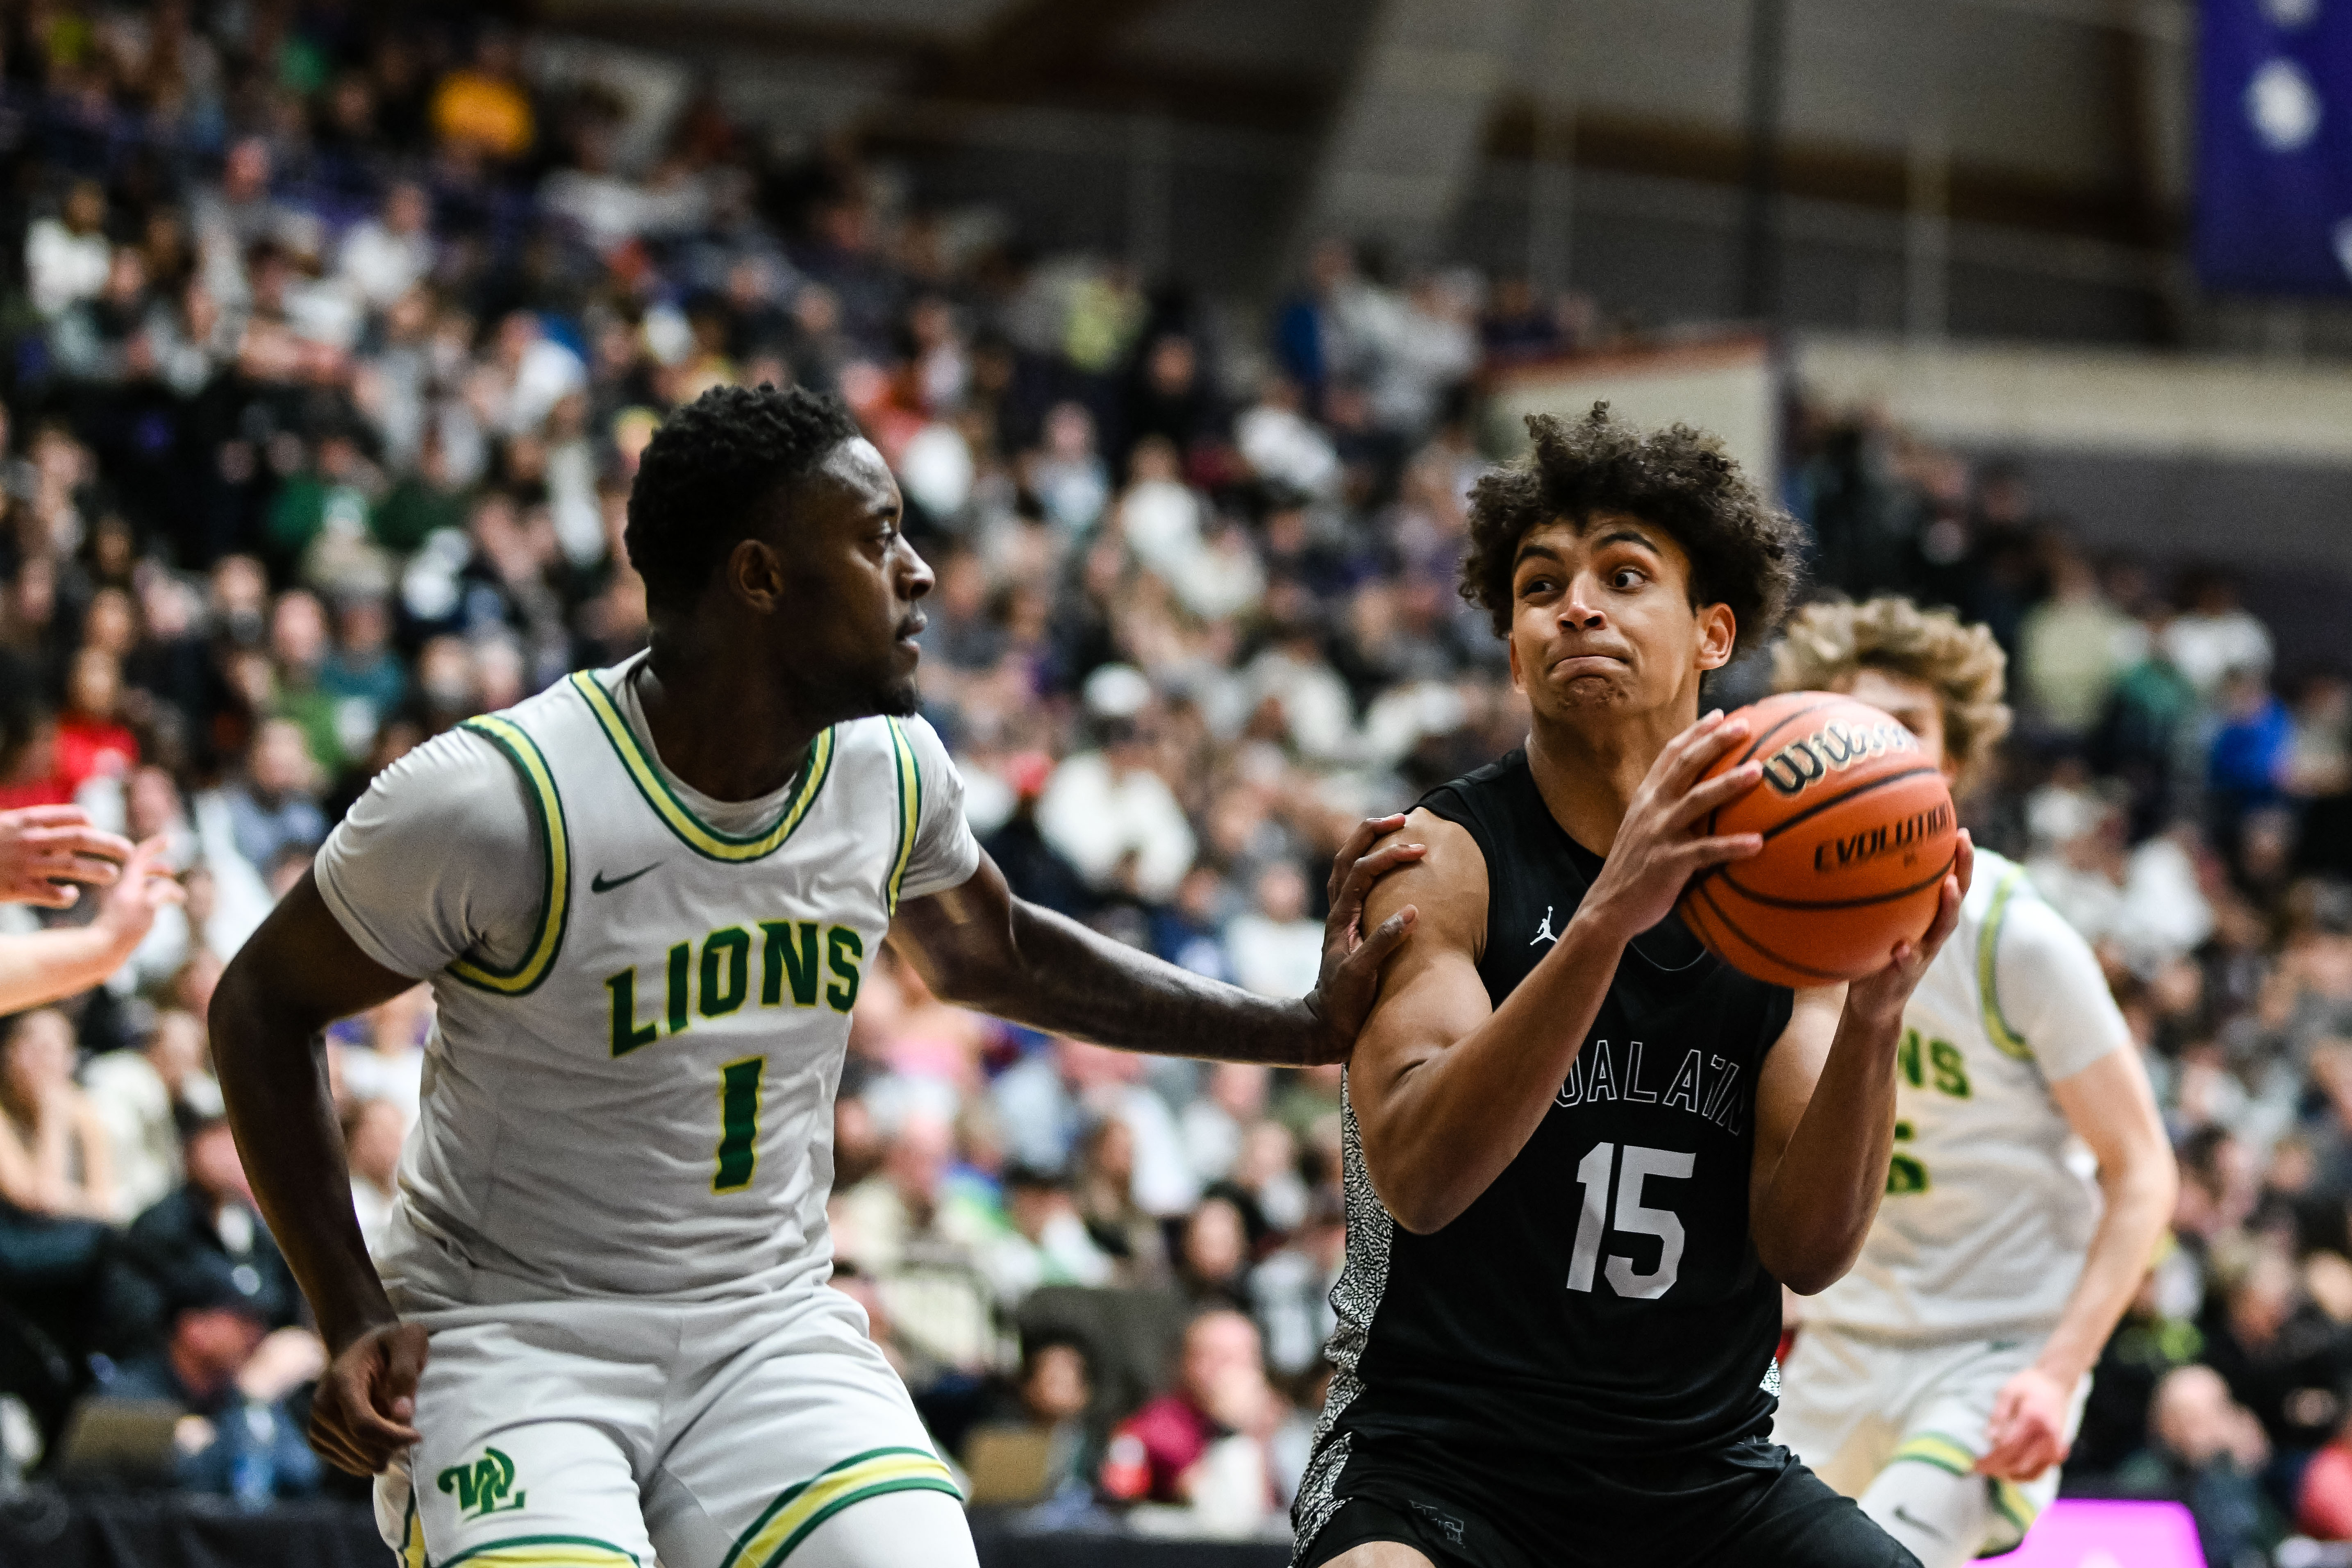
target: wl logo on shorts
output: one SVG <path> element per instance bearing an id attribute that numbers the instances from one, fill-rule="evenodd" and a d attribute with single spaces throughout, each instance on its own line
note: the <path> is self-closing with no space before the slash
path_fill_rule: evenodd
<path id="1" fill-rule="evenodd" d="M 509 1457 L 495 1447 L 487 1447 L 481 1459 L 443 1469 L 436 1479 L 437 1490 L 457 1495 L 461 1513 L 478 1519 L 493 1512 L 519 1509 L 524 1505 L 526 1494 L 516 1490 L 509 1500 L 517 1471 Z"/>

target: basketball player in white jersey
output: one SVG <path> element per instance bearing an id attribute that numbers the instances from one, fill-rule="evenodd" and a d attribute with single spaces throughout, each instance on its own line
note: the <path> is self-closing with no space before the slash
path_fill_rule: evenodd
<path id="1" fill-rule="evenodd" d="M 2088 945 L 2035 895 L 2021 868 L 1981 848 L 1957 931 L 1906 1005 L 1898 1066 L 1895 1142 L 1885 1194 L 1856 1268 L 1811 1301 L 1785 1375 L 1775 1436 L 1932 1568 L 2011 1549 L 2053 1495 L 2088 1387 L 2088 1373 L 2148 1267 L 2174 1206 L 2174 1160 L 2137 1055 Z M 1814 605 L 1794 617 L 1775 658 L 1779 688 L 1840 690 L 1892 713 L 1937 753 L 1958 793 L 1988 759 L 2011 719 L 2002 700 L 2003 657 L 1988 630 L 1892 596 L 1860 605 Z"/>
<path id="2" fill-rule="evenodd" d="M 803 392 L 721 388 L 673 416 L 646 450 L 631 497 L 627 546 L 649 594 L 651 650 L 436 738 L 384 772 L 223 977 L 211 1014 L 222 1086 L 254 1188 L 333 1354 L 314 1402 L 312 1443 L 343 1468 L 378 1475 L 378 1521 L 407 1568 L 866 1568 L 975 1561 L 953 1483 L 851 1300 L 828 1288 L 832 1107 L 859 985 L 887 938 L 946 996 L 1046 1029 L 1145 1050 L 1293 1064 L 1342 1057 L 1409 918 L 1355 937 L 1364 887 L 1409 855 L 1365 852 L 1399 817 L 1362 825 L 1344 852 L 1320 986 L 1305 1001 L 1274 1002 L 1188 974 L 1015 899 L 963 821 L 961 780 L 916 708 L 917 635 L 932 574 L 901 535 L 899 490 L 839 403 Z M 317 1032 L 411 985 L 430 979 L 439 1013 L 388 1238 L 372 1265 L 353 1215 Z"/>

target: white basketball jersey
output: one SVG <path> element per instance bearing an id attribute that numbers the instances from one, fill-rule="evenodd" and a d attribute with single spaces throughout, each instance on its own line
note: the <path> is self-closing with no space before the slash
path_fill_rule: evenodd
<path id="1" fill-rule="evenodd" d="M 1886 1191 L 1859 1262 L 1846 1277 L 1807 1304 L 1805 1318 L 1902 1341 L 1920 1342 L 2042 1332 L 2053 1326 L 2078 1279 L 2102 1209 L 2092 1161 L 2049 1093 L 2045 1067 L 2063 1077 L 2111 1048 L 2123 1031 L 2120 1017 L 2071 1031 L 2067 1039 L 2028 1039 L 2012 1022 L 2031 999 L 2000 995 L 2003 942 L 2081 942 L 2042 905 L 2029 922 L 2014 920 L 2024 905 L 2040 903 L 2021 867 L 1980 848 L 1959 924 L 1906 1005 L 1898 1058 L 1895 1140 Z M 2115 1009 L 2092 968 L 2096 998 L 2069 998 L 2078 1017 L 2084 1005 Z"/>
<path id="2" fill-rule="evenodd" d="M 905 728 L 883 717 L 836 725 L 817 738 L 777 820 L 751 836 L 723 835 L 700 821 L 667 787 L 611 696 L 628 667 L 576 675 L 505 712 L 468 721 L 520 770 L 534 806 L 546 874 L 536 941 L 511 970 L 461 960 L 434 977 L 438 1026 L 428 1053 L 419 1121 L 403 1156 L 402 1194 L 379 1264 L 388 1282 L 457 1301 L 603 1293 L 705 1298 L 777 1289 L 822 1273 L 831 1259 L 824 1209 L 832 1184 L 832 1110 L 855 1001 L 893 915 L 921 815 L 921 773 Z"/>

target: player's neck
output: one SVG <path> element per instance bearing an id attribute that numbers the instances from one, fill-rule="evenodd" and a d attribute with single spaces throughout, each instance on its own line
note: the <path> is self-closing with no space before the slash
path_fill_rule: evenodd
<path id="1" fill-rule="evenodd" d="M 739 651 L 724 660 L 689 637 L 658 645 L 656 656 L 635 672 L 635 690 L 658 761 L 676 777 L 703 795 L 722 803 L 756 800 L 782 789 L 799 771 L 809 747 L 824 724 L 801 712 L 792 695 L 774 681 L 760 679 Z"/>
<path id="2" fill-rule="evenodd" d="M 1697 717 L 1693 700 L 1678 700 L 1647 713 L 1613 715 L 1600 722 L 1578 724 L 1536 715 L 1527 749 L 1531 774 L 1551 816 L 1580 846 L 1604 856 L 1609 853 L 1627 808 L 1662 749 Z"/>

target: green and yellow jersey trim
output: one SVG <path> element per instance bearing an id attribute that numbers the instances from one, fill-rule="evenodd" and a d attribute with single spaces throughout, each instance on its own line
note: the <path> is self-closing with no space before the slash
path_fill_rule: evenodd
<path id="1" fill-rule="evenodd" d="M 511 969 L 501 969 L 470 958 L 460 958 L 446 966 L 454 978 L 477 988 L 509 996 L 527 995 L 547 977 L 562 945 L 568 924 L 571 881 L 568 827 L 560 794 L 542 752 L 524 731 L 502 716 L 485 715 L 465 721 L 462 727 L 488 740 L 506 756 L 522 777 L 541 838 L 544 871 L 539 928 L 521 962 Z"/>
<path id="2" fill-rule="evenodd" d="M 707 858 L 739 864 L 764 858 L 782 846 L 806 816 L 828 775 L 835 750 L 836 729 L 829 727 L 814 740 L 790 797 L 776 822 L 764 831 L 746 837 L 723 833 L 704 823 L 679 800 L 642 747 L 604 686 L 584 670 L 568 678 L 594 715 L 625 769 L 649 806 L 684 844 Z"/>
<path id="3" fill-rule="evenodd" d="M 1916 1433 L 1899 1445 L 1886 1461 L 1888 1465 L 1906 1462 L 1923 1463 L 1957 1476 L 1967 1476 L 1974 1473 L 1978 1456 L 1958 1439 L 1944 1434 L 1929 1431 Z"/>
<path id="4" fill-rule="evenodd" d="M 893 917 L 900 899 L 902 886 L 915 847 L 922 808 L 920 772 L 912 746 L 897 718 L 886 718 L 893 747 L 899 813 L 899 837 L 887 886 L 887 912 Z"/>
<path id="5" fill-rule="evenodd" d="M 1997 1511 L 2015 1533 L 2013 1537 L 1999 1531 L 1979 1556 L 1992 1555 L 2012 1550 L 2022 1542 L 2038 1517 L 2038 1510 L 2019 1486 L 2006 1479 L 1993 1479 L 1990 1484 L 1992 1501 Z"/>
<path id="6" fill-rule="evenodd" d="M 398 1552 L 399 1568 L 430 1568 L 413 1489 L 406 1507 L 402 1544 Z"/>
<path id="7" fill-rule="evenodd" d="M 1997 982 L 1997 950 L 2003 920 L 2013 896 L 2028 884 L 2022 867 L 2010 866 L 1996 883 L 1988 912 L 1979 932 L 1977 946 L 1977 971 L 1983 1021 L 1989 1038 L 2004 1054 L 2020 1060 L 2032 1060 L 2031 1047 L 2006 1019 L 1999 1000 Z"/>
<path id="8" fill-rule="evenodd" d="M 432 1568 L 458 1568 L 462 1564 L 476 1568 L 645 1568 L 640 1559 L 634 1553 L 598 1539 L 582 1536 L 551 1534 L 511 1538 L 485 1544 L 448 1558 Z"/>
<path id="9" fill-rule="evenodd" d="M 961 1495 L 945 1465 L 934 1455 L 919 1448 L 892 1447 L 866 1451 L 833 1466 L 811 1480 L 780 1494 L 734 1544 L 719 1568 L 775 1568 L 818 1524 L 854 1503 L 890 1492 L 920 1489 L 940 1491 L 961 1501 Z"/>

